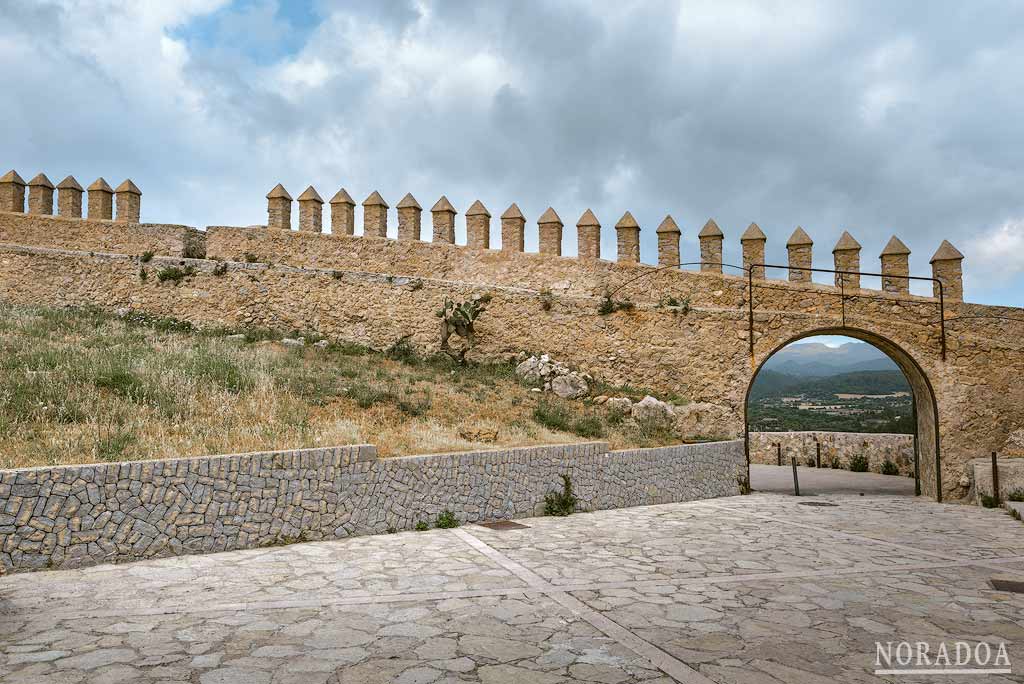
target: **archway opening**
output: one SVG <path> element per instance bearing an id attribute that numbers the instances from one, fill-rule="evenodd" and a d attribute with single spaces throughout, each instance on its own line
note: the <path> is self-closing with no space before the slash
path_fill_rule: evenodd
<path id="1" fill-rule="evenodd" d="M 760 360 L 749 384 L 744 405 L 748 466 L 757 466 L 750 482 L 757 489 L 758 477 L 773 476 L 777 485 L 782 475 L 760 465 L 790 465 L 795 458 L 800 468 L 820 468 L 902 476 L 903 483 L 878 477 L 858 476 L 856 486 L 888 493 L 902 492 L 929 495 L 941 500 L 941 476 L 936 404 L 932 386 L 919 364 L 897 344 L 875 333 L 850 328 L 812 330 L 791 338 Z M 808 474 L 822 487 L 845 491 L 844 486 L 855 479 L 822 472 Z"/>

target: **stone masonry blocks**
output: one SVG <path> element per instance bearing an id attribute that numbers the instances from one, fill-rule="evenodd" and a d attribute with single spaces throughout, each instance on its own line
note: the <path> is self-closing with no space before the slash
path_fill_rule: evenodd
<path id="1" fill-rule="evenodd" d="M 813 273 L 809 270 L 812 266 L 813 253 L 813 241 L 799 225 L 787 242 L 787 246 L 789 265 L 789 281 L 794 282 L 811 282 Z"/>
<path id="2" fill-rule="evenodd" d="M 948 241 L 944 240 L 930 261 L 932 266 L 932 277 L 942 282 L 942 295 L 947 302 L 959 302 L 963 300 L 962 264 L 963 254 Z M 940 297 L 940 288 L 938 283 L 933 283 L 933 296 Z"/>
<path id="3" fill-rule="evenodd" d="M 363 201 L 363 236 L 368 237 L 383 238 L 387 237 L 387 211 L 389 207 L 380 194 L 376 190 Z"/>
<path id="4" fill-rule="evenodd" d="M 397 236 L 399 240 L 406 241 L 419 240 L 421 235 L 421 217 L 422 209 L 417 200 L 408 192 L 397 205 L 398 221 L 398 231 Z"/>
<path id="5" fill-rule="evenodd" d="M 698 235 L 701 257 L 700 271 L 704 272 L 723 273 L 723 268 L 722 264 L 724 234 L 713 219 L 709 219 Z"/>
<path id="6" fill-rule="evenodd" d="M 299 224 L 298 228 L 300 232 L 323 233 L 322 221 L 323 207 L 324 202 L 313 186 L 309 186 L 298 198 L 299 210 Z"/>
<path id="7" fill-rule="evenodd" d="M 366 445 L 179 459 L 0 471 L 0 563 L 7 572 L 81 567 L 95 564 L 265 546 L 292 538 L 319 540 L 412 529 L 419 519 L 432 519 L 443 510 L 451 510 L 462 523 L 536 515 L 542 509 L 545 494 L 568 472 L 583 511 L 694 500 L 739 494 L 738 478 L 745 472 L 743 443 L 739 440 L 613 452 L 600 442 L 378 459 L 374 447 Z M 34 538 L 40 534 L 51 544 L 39 544 Z"/>
<path id="8" fill-rule="evenodd" d="M 764 269 L 766 236 L 756 223 L 751 223 L 741 237 L 743 267 L 749 270 L 754 278 L 764 279 L 765 275 Z"/>
<path id="9" fill-rule="evenodd" d="M 477 199 L 466 212 L 466 227 L 467 239 L 466 246 L 475 249 L 490 249 L 490 223 L 491 215 L 487 208 Z"/>
<path id="10" fill-rule="evenodd" d="M 58 197 L 58 212 L 59 216 L 67 218 L 82 218 L 82 204 L 83 189 L 74 177 L 69 175 L 57 185 Z"/>
<path id="11" fill-rule="evenodd" d="M 332 234 L 350 236 L 354 234 L 354 211 L 355 203 L 345 189 L 341 188 L 330 200 L 331 218 L 331 228 Z"/>
<path id="12" fill-rule="evenodd" d="M 901 276 L 909 276 L 909 259 L 910 251 L 900 239 L 893 235 L 880 255 L 882 278 L 882 287 L 883 291 L 899 294 L 909 294 L 909 280 Z"/>
<path id="13" fill-rule="evenodd" d="M 50 180 L 44 174 L 40 173 L 29 181 L 28 213 L 36 215 L 53 215 L 53 206 L 54 186 Z"/>
<path id="14" fill-rule="evenodd" d="M 667 267 L 677 266 L 681 263 L 680 254 L 680 245 L 681 231 L 672 217 L 668 214 L 656 230 L 658 242 L 658 266 Z"/>
<path id="15" fill-rule="evenodd" d="M 501 221 L 502 251 L 524 252 L 524 244 L 525 219 L 517 204 L 513 203 L 501 216 Z"/>
<path id="16" fill-rule="evenodd" d="M 455 219 L 456 211 L 447 198 L 443 194 L 440 199 L 435 203 L 431 209 L 432 219 L 432 241 L 441 244 L 454 244 L 455 240 Z"/>
<path id="17" fill-rule="evenodd" d="M 268 229 L 285 230 L 291 230 L 291 213 L 292 197 L 283 186 L 279 183 L 267 194 L 268 206 Z"/>
<path id="18" fill-rule="evenodd" d="M 859 289 L 861 285 L 860 272 L 860 255 L 861 245 L 845 230 L 833 250 L 834 266 L 835 271 L 845 271 L 845 274 L 835 273 L 835 286 L 847 289 Z"/>
<path id="19" fill-rule="evenodd" d="M 95 181 L 87 188 L 88 218 L 91 220 L 111 220 L 113 217 L 113 190 L 105 180 L 101 177 Z"/>
<path id="20" fill-rule="evenodd" d="M 597 218 L 589 208 L 582 215 L 577 223 L 577 228 L 578 256 L 583 259 L 600 259 L 601 226 Z"/>
<path id="21" fill-rule="evenodd" d="M 25 182 L 16 171 L 13 169 L 0 178 L 0 211 L 15 212 L 19 213 L 24 212 L 25 202 Z"/>
<path id="22" fill-rule="evenodd" d="M 136 223 L 140 222 L 141 214 L 141 192 L 137 186 L 130 180 L 126 180 L 115 189 L 116 197 L 116 220 L 119 222 L 131 222 Z"/>
<path id="23" fill-rule="evenodd" d="M 617 261 L 627 263 L 640 263 L 640 227 L 630 212 L 626 211 L 615 226 L 617 237 Z"/>
<path id="24" fill-rule="evenodd" d="M 560 256 L 561 252 L 562 235 L 563 223 L 553 208 L 549 207 L 538 220 L 539 253 Z"/>

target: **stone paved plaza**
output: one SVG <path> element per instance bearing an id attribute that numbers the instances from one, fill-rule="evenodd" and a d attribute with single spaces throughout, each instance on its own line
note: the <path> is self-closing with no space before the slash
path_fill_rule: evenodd
<path id="1" fill-rule="evenodd" d="M 1024 680 L 1024 595 L 992 590 L 988 580 L 995 575 L 1024 575 L 1024 525 L 1001 512 L 890 495 L 825 494 L 798 499 L 775 492 L 749 496 L 526 520 L 527 529 L 497 530 L 476 526 L 378 536 L 0 578 L 0 682 L 190 682 L 202 684 L 482 682 L 486 683 L 667 682 L 769 683 L 969 681 L 960 677 L 875 676 L 875 641 L 1006 641 L 1015 673 L 973 678 L 988 683 Z M 805 506 L 810 500 L 835 506 Z"/>

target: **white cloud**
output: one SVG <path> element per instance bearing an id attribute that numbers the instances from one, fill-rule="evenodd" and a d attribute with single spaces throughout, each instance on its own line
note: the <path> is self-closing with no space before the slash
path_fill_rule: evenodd
<path id="1" fill-rule="evenodd" d="M 981 280 L 991 285 L 1005 282 L 1024 272 L 1024 218 L 1009 220 L 987 231 L 973 240 L 966 250 L 968 257 L 967 265 L 979 274 L 986 274 Z"/>

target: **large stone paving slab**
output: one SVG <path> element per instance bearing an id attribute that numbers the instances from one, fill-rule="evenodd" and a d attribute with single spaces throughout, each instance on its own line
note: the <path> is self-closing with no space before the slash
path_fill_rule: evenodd
<path id="1" fill-rule="evenodd" d="M 1010 676 L 985 675 L 985 682 L 1024 681 L 1024 596 L 991 589 L 987 580 L 996 573 L 1024 576 L 1024 526 L 999 512 L 937 504 L 905 497 L 813 496 L 835 507 L 805 507 L 792 497 L 760 493 L 747 497 L 525 520 L 526 529 L 499 532 L 472 525 L 461 529 L 398 534 L 0 578 L 0 682 L 188 682 L 195 684 L 511 682 L 716 683 L 922 682 L 942 679 L 874 676 L 873 659 L 875 640 L 965 640 L 1007 643 L 1016 666 Z"/>
<path id="2" fill-rule="evenodd" d="M 654 506 L 573 516 L 565 519 L 546 518 L 530 521 L 533 529 L 499 532 L 473 527 L 473 533 L 495 548 L 527 566 L 556 586 L 570 586 L 582 583 L 639 581 L 777 572 L 794 572 L 828 568 L 849 568 L 912 564 L 928 560 L 932 557 L 907 549 L 873 546 L 834 533 L 826 526 L 813 530 L 748 515 L 740 504 L 725 510 L 703 502 L 684 507 Z"/>

